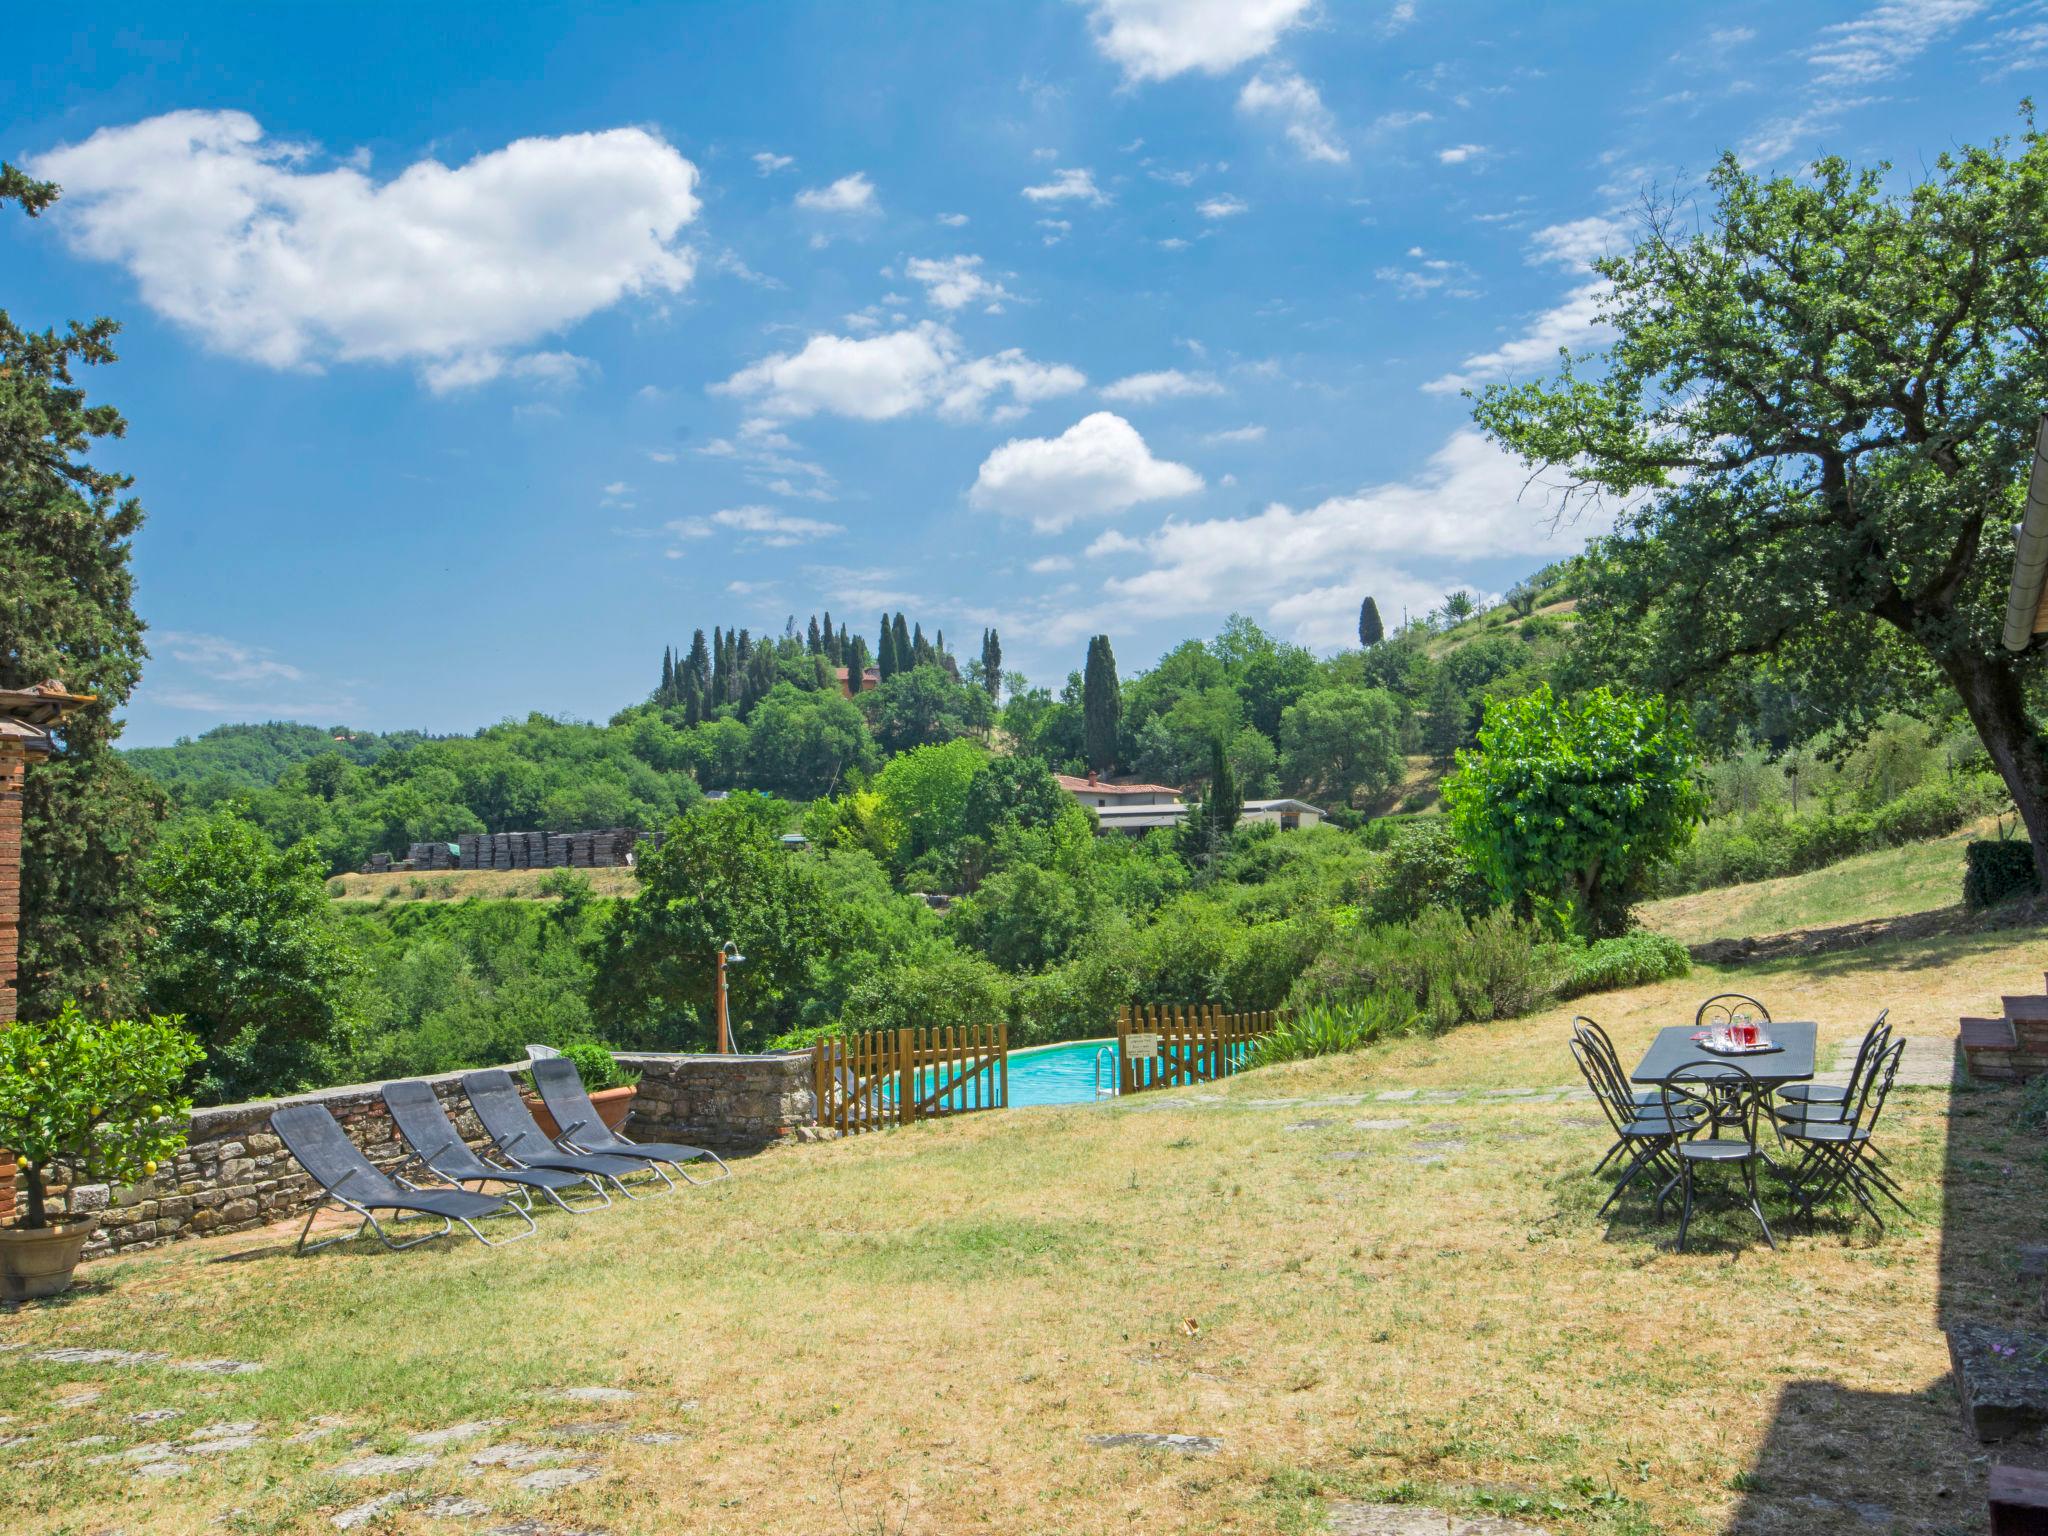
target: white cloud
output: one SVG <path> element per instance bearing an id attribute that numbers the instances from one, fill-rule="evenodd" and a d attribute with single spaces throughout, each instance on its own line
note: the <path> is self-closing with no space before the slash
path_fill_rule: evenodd
<path id="1" fill-rule="evenodd" d="M 1444 148 L 1438 152 L 1437 160 L 1446 165 L 1459 165 L 1483 159 L 1490 153 L 1486 146 L 1467 143 Z"/>
<path id="2" fill-rule="evenodd" d="M 699 539 L 716 536 L 721 529 L 746 536 L 743 542 L 751 546 L 786 548 L 845 532 L 843 525 L 794 515 L 769 506 L 747 505 L 713 512 L 708 518 L 675 519 L 664 525 L 667 532 L 676 538 Z"/>
<path id="3" fill-rule="evenodd" d="M 1384 34 L 1391 35 L 1403 29 L 1414 21 L 1417 9 L 1415 0 L 1398 0 L 1390 8 L 1382 23 L 1381 29 Z"/>
<path id="4" fill-rule="evenodd" d="M 873 184 L 864 173 L 856 172 L 840 178 L 827 186 L 810 188 L 799 193 L 795 200 L 797 206 L 806 210 L 841 215 L 864 215 L 880 212 Z"/>
<path id="5" fill-rule="evenodd" d="M 1097 50 L 1121 68 L 1128 82 L 1165 80 L 1190 70 L 1216 75 L 1270 52 L 1284 31 L 1299 23 L 1310 8 L 1310 0 L 1088 0 Z"/>
<path id="6" fill-rule="evenodd" d="M 799 458 L 803 448 L 786 434 L 779 423 L 763 416 L 744 420 L 733 438 L 713 438 L 693 450 L 698 456 L 734 460 L 749 480 L 776 493 L 823 501 L 834 500 L 835 481 L 821 465 Z"/>
<path id="7" fill-rule="evenodd" d="M 794 157 L 767 151 L 753 153 L 751 158 L 759 173 L 764 176 L 776 173 L 795 165 Z"/>
<path id="8" fill-rule="evenodd" d="M 977 419 L 994 395 L 1007 392 L 1011 399 L 998 410 L 1003 419 L 1039 401 L 1084 388 L 1086 377 L 1073 367 L 1037 363 L 1015 348 L 982 358 L 967 358 L 958 337 L 946 326 L 929 321 L 891 333 L 862 339 L 816 334 L 798 352 L 771 354 L 712 387 L 712 391 L 760 401 L 761 409 L 777 417 L 805 417 L 821 412 L 865 420 L 886 420 L 931 408 L 951 419 Z"/>
<path id="9" fill-rule="evenodd" d="M 1070 221 L 1059 219 L 1039 219 L 1035 224 L 1043 233 L 1043 243 L 1049 247 L 1061 243 L 1071 231 L 1072 226 Z"/>
<path id="10" fill-rule="evenodd" d="M 1268 430 L 1264 425 L 1252 424 L 1245 426 L 1208 433 L 1202 440 L 1205 445 L 1213 446 L 1256 443 L 1264 440 Z"/>
<path id="11" fill-rule="evenodd" d="M 1127 376 L 1103 387 L 1099 392 L 1104 399 L 1121 402 L 1147 404 L 1166 399 L 1221 395 L 1225 392 L 1222 385 L 1211 376 L 1170 369 Z"/>
<path id="12" fill-rule="evenodd" d="M 1249 211 L 1250 204 L 1233 195 L 1224 194 L 1207 199 L 1197 205 L 1197 212 L 1206 219 L 1217 220 L 1241 215 Z"/>
<path id="13" fill-rule="evenodd" d="M 1540 228 L 1531 238 L 1532 247 L 1528 255 L 1530 264 L 1556 263 L 1582 271 L 1590 270 L 1592 262 L 1627 245 L 1627 227 L 1615 220 L 1594 216 Z"/>
<path id="14" fill-rule="evenodd" d="M 1338 140 L 1335 119 L 1324 104 L 1316 88 L 1295 72 L 1283 68 L 1259 72 L 1243 86 L 1238 101 L 1239 109 L 1249 115 L 1269 117 L 1282 124 L 1287 138 L 1306 159 L 1339 165 L 1349 161 L 1349 150 Z"/>
<path id="15" fill-rule="evenodd" d="M 1449 297 L 1467 299 L 1477 297 L 1479 292 L 1475 275 L 1466 264 L 1446 258 L 1430 256 L 1423 247 L 1411 247 L 1407 253 L 1412 265 L 1404 267 L 1390 264 L 1376 268 L 1375 279 L 1391 285 L 1406 299 L 1421 299 L 1442 290 Z"/>
<path id="16" fill-rule="evenodd" d="M 969 216 L 961 213 L 941 213 L 936 217 L 940 223 L 947 226 L 956 228 L 966 226 L 970 221 Z"/>
<path id="17" fill-rule="evenodd" d="M 221 351 L 277 368 L 317 368 L 334 361 L 408 362 L 425 369 L 430 387 L 457 388 L 517 371 L 506 355 L 631 296 L 679 292 L 693 276 L 694 256 L 676 237 L 698 214 L 697 168 L 654 133 L 640 128 L 519 140 L 453 168 L 422 158 L 380 185 L 354 163 L 317 170 L 315 147 L 269 140 L 256 120 L 242 112 L 179 111 L 97 133 L 32 160 L 36 173 L 62 182 L 67 196 L 55 216 L 76 250 L 126 267 L 149 307 Z"/>
<path id="18" fill-rule="evenodd" d="M 1845 114 L 1881 99 L 1873 96 L 1835 98 L 1797 113 L 1768 119 L 1754 131 L 1741 148 L 1742 157 L 1750 161 L 1775 161 L 1795 149 L 1804 150 L 1814 137 L 1831 126 Z"/>
<path id="19" fill-rule="evenodd" d="M 1434 121 L 1434 114 L 1423 110 L 1395 110 L 1384 113 L 1374 120 L 1372 126 L 1375 131 L 1385 133 L 1396 132 Z"/>
<path id="20" fill-rule="evenodd" d="M 155 638 L 155 644 L 173 660 L 186 664 L 214 682 L 302 681 L 305 675 L 300 668 L 274 659 L 266 649 L 253 647 L 213 634 L 163 630 Z"/>
<path id="21" fill-rule="evenodd" d="M 1109 199 L 1097 186 L 1090 170 L 1083 168 L 1057 169 L 1050 182 L 1022 189 L 1022 196 L 1039 204 L 1079 201 L 1098 206 L 1108 203 Z"/>
<path id="22" fill-rule="evenodd" d="M 807 583 L 835 606 L 854 611 L 917 606 L 915 595 L 902 586 L 900 573 L 884 568 L 873 567 L 863 568 L 811 564 L 803 569 Z"/>
<path id="23" fill-rule="evenodd" d="M 1538 315 L 1525 332 L 1495 349 L 1466 358 L 1456 370 L 1424 384 L 1424 392 L 1435 394 L 1454 392 L 1554 364 L 1560 348 L 1581 348 L 1601 344 L 1612 338 L 1612 331 L 1597 315 L 1610 290 L 1605 280 L 1595 280 L 1572 290 L 1562 303 Z"/>
<path id="24" fill-rule="evenodd" d="M 1186 466 L 1154 457 L 1136 429 L 1112 412 L 1095 412 L 1055 438 L 1013 439 L 987 455 L 968 497 L 972 506 L 1030 520 L 1035 531 L 1055 533 L 1080 518 L 1113 515 L 1139 503 L 1186 496 L 1203 489 L 1202 477 Z"/>
<path id="25" fill-rule="evenodd" d="M 1028 569 L 1031 573 L 1043 575 L 1064 572 L 1072 569 L 1074 562 L 1069 556 L 1053 555 L 1030 561 Z"/>
<path id="26" fill-rule="evenodd" d="M 1360 595 L 1372 591 L 1387 614 L 1405 604 L 1420 611 L 1439 602 L 1447 581 L 1420 582 L 1404 568 L 1420 561 L 1454 572 L 1476 557 L 1558 555 L 1573 551 L 1597 528 L 1587 521 L 1558 531 L 1548 491 L 1524 492 L 1529 472 L 1471 428 L 1461 428 L 1450 437 L 1417 475 L 1296 510 L 1277 502 L 1250 516 L 1190 522 L 1170 522 L 1137 540 L 1122 538 L 1111 552 L 1144 554 L 1148 569 L 1105 582 L 1108 592 L 1157 616 L 1259 607 L 1307 643 L 1334 646 L 1354 633 Z"/>
<path id="27" fill-rule="evenodd" d="M 624 481 L 617 481 L 606 484 L 603 488 L 604 494 L 608 497 L 617 497 L 631 493 L 632 487 Z"/>
<path id="28" fill-rule="evenodd" d="M 673 451 L 650 449 L 645 451 L 645 456 L 652 462 L 663 464 L 671 464 L 676 462 L 677 456 Z"/>
<path id="29" fill-rule="evenodd" d="M 996 305 L 1015 298 L 1000 282 L 981 274 L 982 258 L 971 254 L 942 259 L 911 258 L 905 265 L 904 276 L 925 286 L 929 302 L 941 309 L 953 311 L 972 303 Z"/>
<path id="30" fill-rule="evenodd" d="M 1863 16 L 1821 29 L 1819 44 L 1806 55 L 1817 84 L 1863 84 L 1887 78 L 1910 63 L 1943 36 L 1985 9 L 1985 0 L 1883 0 Z"/>
<path id="31" fill-rule="evenodd" d="M 1986 64 L 1996 66 L 1987 71 L 1987 79 L 1997 79 L 2011 74 L 2034 71 L 2048 65 L 2048 22 L 2032 22 L 2020 26 L 2003 29 L 1988 39 L 1969 45 L 1967 51 L 1983 57 Z"/>

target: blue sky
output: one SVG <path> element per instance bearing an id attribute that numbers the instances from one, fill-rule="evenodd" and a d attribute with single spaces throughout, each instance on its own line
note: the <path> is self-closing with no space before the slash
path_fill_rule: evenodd
<path id="1" fill-rule="evenodd" d="M 662 646 L 718 621 L 771 631 L 822 608 L 872 636 L 881 610 L 902 608 L 972 655 L 984 624 L 1000 628 L 1008 665 L 1055 684 L 1104 630 L 1127 671 L 1237 610 L 1318 649 L 1344 643 L 1366 592 L 1393 618 L 1462 585 L 1488 595 L 1582 542 L 1469 427 L 1463 385 L 1544 372 L 1559 345 L 1598 345 L 1591 258 L 1626 236 L 1643 190 L 1693 186 L 1723 148 L 1790 170 L 1824 149 L 1913 171 L 1946 147 L 2008 131 L 2048 64 L 2048 6 L 2011 0 L 1685 6 L 1075 0 L 969 5 L 96 6 L 77 30 L 49 6 L 14 20 L 15 88 L 0 100 L 0 152 L 65 183 L 67 198 L 41 221 L 0 220 L 0 302 L 26 324 L 108 312 L 124 320 L 123 362 L 90 381 L 132 424 L 105 457 L 135 474 L 150 518 L 134 557 L 153 654 L 124 739 L 143 745 L 250 718 L 463 731 L 533 709 L 598 720 L 652 687 Z"/>

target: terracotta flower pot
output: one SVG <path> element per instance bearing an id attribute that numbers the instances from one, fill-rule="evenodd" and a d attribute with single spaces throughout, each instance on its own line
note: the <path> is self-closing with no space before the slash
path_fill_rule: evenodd
<path id="1" fill-rule="evenodd" d="M 0 1300 L 13 1301 L 57 1295 L 68 1288 L 84 1247 L 98 1224 L 93 1217 L 33 1229 L 16 1226 L 0 1227 Z"/>
<path id="2" fill-rule="evenodd" d="M 637 1091 L 636 1084 L 596 1091 L 589 1096 L 604 1126 L 615 1132 L 621 1130 L 630 1111 L 631 1103 Z M 529 1093 L 523 1097 L 542 1132 L 552 1139 L 560 1134 L 560 1129 L 543 1102 L 535 1095 Z"/>

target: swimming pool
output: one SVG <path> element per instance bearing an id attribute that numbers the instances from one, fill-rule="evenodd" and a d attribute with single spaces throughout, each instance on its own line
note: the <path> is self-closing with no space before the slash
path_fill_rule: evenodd
<path id="1" fill-rule="evenodd" d="M 1105 1090 L 1115 1085 L 1117 1056 L 1114 1039 L 1071 1042 L 1011 1051 L 1008 1063 L 1008 1105 L 1013 1108 L 1095 1102 L 1096 1054 L 1108 1048 L 1102 1056 L 1101 1081 Z"/>

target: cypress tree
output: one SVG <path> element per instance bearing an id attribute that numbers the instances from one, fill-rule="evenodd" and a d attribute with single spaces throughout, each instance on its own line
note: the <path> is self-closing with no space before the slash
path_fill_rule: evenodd
<path id="1" fill-rule="evenodd" d="M 1366 596 L 1361 606 L 1358 631 L 1361 647 L 1371 648 L 1384 638 L 1384 629 L 1374 597 Z"/>
<path id="2" fill-rule="evenodd" d="M 876 663 L 880 681 L 885 683 L 895 674 L 894 651 L 891 627 L 888 615 L 884 613 L 881 620 L 876 653 Z"/>
<path id="3" fill-rule="evenodd" d="M 1100 775 L 1109 772 L 1115 766 L 1121 715 L 1121 701 L 1115 661 L 1109 638 L 1098 634 L 1090 640 L 1083 683 L 1083 714 L 1085 753 L 1089 768 Z"/>
<path id="4" fill-rule="evenodd" d="M 891 629 L 891 639 L 895 669 L 899 673 L 910 669 L 918 663 L 904 615 L 900 610 L 894 617 Z"/>
<path id="5" fill-rule="evenodd" d="M 828 657 L 836 667 L 844 662 L 840 637 L 835 631 L 829 610 L 824 613 L 821 635 L 823 646 Z"/>
<path id="6" fill-rule="evenodd" d="M 675 702 L 676 690 L 675 671 L 671 647 L 665 646 L 662 663 L 661 678 L 655 698 L 657 705 L 664 708 L 669 707 Z"/>
<path id="7" fill-rule="evenodd" d="M 694 633 L 690 649 L 682 665 L 700 698 L 709 687 L 711 675 L 710 655 L 704 632 L 699 627 Z"/>
<path id="8" fill-rule="evenodd" d="M 705 699 L 705 713 L 710 714 L 726 698 L 728 663 L 727 640 L 722 630 L 715 624 L 712 639 L 712 666 Z"/>
<path id="9" fill-rule="evenodd" d="M 992 700 L 1000 696 L 1002 653 L 998 632 L 992 628 L 985 632 L 982 647 L 983 683 Z"/>
<path id="10" fill-rule="evenodd" d="M 837 644 L 838 654 L 835 660 L 851 669 L 857 669 L 858 665 L 857 656 L 864 658 L 865 654 L 864 641 L 856 642 L 849 634 L 847 626 L 843 622 L 839 627 Z"/>
<path id="11" fill-rule="evenodd" d="M 810 616 L 806 641 L 806 652 L 813 656 L 821 654 L 823 647 L 821 641 L 819 624 L 816 614 Z"/>
<path id="12" fill-rule="evenodd" d="M 1239 822 L 1243 809 L 1243 795 L 1222 743 L 1219 739 L 1212 743 L 1212 752 L 1208 816 L 1212 834 L 1219 838 L 1228 836 Z"/>
<path id="13" fill-rule="evenodd" d="M 911 653 L 913 666 L 933 665 L 938 657 L 934 647 L 924 638 L 920 623 L 914 630 Z"/>
<path id="14" fill-rule="evenodd" d="M 686 726 L 693 727 L 701 723 L 704 717 L 704 692 L 694 672 L 685 669 L 682 674 L 681 703 Z"/>

